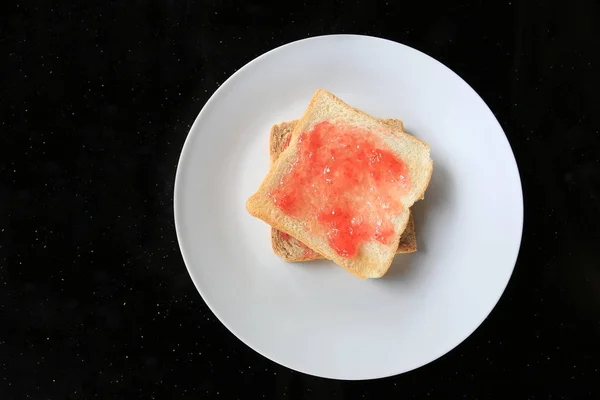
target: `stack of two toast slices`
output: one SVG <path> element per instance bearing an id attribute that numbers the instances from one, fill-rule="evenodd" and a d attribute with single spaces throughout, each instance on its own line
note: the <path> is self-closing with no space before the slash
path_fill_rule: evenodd
<path id="1" fill-rule="evenodd" d="M 318 90 L 314 95 L 304 115 L 300 120 L 281 123 L 272 127 L 270 137 L 270 155 L 272 164 L 269 173 L 258 190 L 247 202 L 247 208 L 250 214 L 270 223 L 273 249 L 277 255 L 290 262 L 307 261 L 322 258 L 330 259 L 354 275 L 363 278 L 378 278 L 386 273 L 396 253 L 408 253 L 416 251 L 416 240 L 414 224 L 410 209 L 414 202 L 423 198 L 431 176 L 433 165 L 428 144 L 406 133 L 401 120 L 375 118 L 348 105 L 332 94 L 324 90 Z M 403 190 L 397 191 L 400 179 L 390 179 L 382 189 L 375 184 L 362 185 L 370 192 L 364 201 L 383 198 L 386 193 L 397 193 L 397 198 L 392 199 L 398 206 L 390 208 L 387 202 L 378 210 L 392 230 L 388 229 L 386 238 L 368 237 L 361 242 L 357 252 L 350 254 L 340 249 L 325 229 L 321 229 L 320 219 L 309 213 L 295 213 L 278 205 L 273 193 L 283 186 L 295 184 L 285 177 L 298 167 L 298 160 L 303 157 L 309 168 L 312 154 L 306 155 L 307 147 L 301 145 L 302 140 L 309 141 L 316 130 L 325 123 L 330 125 L 332 134 L 340 133 L 340 141 L 347 139 L 348 135 L 357 137 L 357 141 L 351 143 L 375 144 L 379 161 L 383 155 L 390 154 L 395 159 L 388 162 L 403 164 L 408 175 Z M 355 207 L 352 222 L 357 218 L 364 221 L 358 209 L 362 209 L 361 198 L 349 184 L 348 193 L 337 191 L 333 199 L 321 199 L 320 205 L 336 202 L 340 196 L 350 199 L 345 203 Z M 352 179 L 373 181 L 373 170 L 370 177 L 360 170 L 349 170 L 346 164 L 344 172 L 344 179 L 350 174 Z M 291 192 L 308 190 L 302 187 L 293 188 Z M 325 190 L 323 196 L 333 196 Z M 378 225 L 382 222 L 380 218 L 374 220 Z M 376 191 L 382 190 L 381 197 Z M 357 169 L 361 164 L 354 164 Z"/>

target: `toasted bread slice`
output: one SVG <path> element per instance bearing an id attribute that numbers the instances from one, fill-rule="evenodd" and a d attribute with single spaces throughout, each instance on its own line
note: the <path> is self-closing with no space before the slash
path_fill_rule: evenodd
<path id="1" fill-rule="evenodd" d="M 272 227 L 271 238 L 273 251 L 284 260 L 290 262 L 298 262 L 309 261 L 324 258 L 296 239 Z M 270 137 L 270 156 L 272 164 L 278 158 L 280 154 L 288 145 L 291 138 L 291 133 L 299 120 L 278 123 L 271 128 Z M 396 254 L 407 253 L 411 253 L 417 251 L 417 245 L 414 225 L 414 221 L 411 214 L 406 228 L 402 234 Z M 381 119 L 387 124 L 403 131 L 404 131 L 403 121 L 396 119 Z"/>
<path id="2" fill-rule="evenodd" d="M 270 225 L 296 238 L 313 250 L 343 267 L 352 274 L 362 278 L 378 278 L 385 274 L 391 264 L 399 243 L 401 235 L 409 221 L 410 208 L 417 200 L 422 198 L 430 180 L 433 168 L 429 147 L 426 143 L 359 110 L 351 107 L 332 94 L 324 90 L 318 90 L 314 95 L 304 115 L 292 132 L 290 144 L 275 162 L 257 192 L 248 199 L 246 206 L 250 214 L 265 221 Z M 386 244 L 373 240 L 367 242 L 362 245 L 357 255 L 345 258 L 333 249 L 325 235 L 314 234 L 307 226 L 307 221 L 289 216 L 275 205 L 269 193 L 277 188 L 281 181 L 289 172 L 298 156 L 300 135 L 304 132 L 309 132 L 320 122 L 334 122 L 368 131 L 382 142 L 385 148 L 406 164 L 411 185 L 409 191 L 399 198 L 402 208 L 398 213 L 388 217 L 393 226 L 393 237 Z"/>

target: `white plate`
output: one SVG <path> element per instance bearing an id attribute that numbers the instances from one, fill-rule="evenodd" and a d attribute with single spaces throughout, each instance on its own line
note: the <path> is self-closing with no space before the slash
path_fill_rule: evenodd
<path id="1" fill-rule="evenodd" d="M 235 73 L 214 93 L 195 121 L 184 146 L 177 172 L 174 203 L 177 233 L 184 260 L 199 293 L 221 322 L 244 343 L 275 362 L 308 374 L 338 379 L 368 379 L 400 374 L 429 363 L 453 349 L 480 325 L 499 299 L 508 282 L 517 257 L 522 232 L 523 206 L 519 174 L 510 146 L 494 115 L 473 89 L 447 67 L 419 51 L 391 41 L 364 36 L 338 35 L 312 38 L 288 44 L 260 56 Z M 413 255 L 398 255 L 386 277 L 362 281 L 327 261 L 287 264 L 272 253 L 269 226 L 248 214 L 244 204 L 269 171 L 268 134 L 272 124 L 301 117 L 315 89 L 326 88 L 350 104 L 378 117 L 403 119 L 407 131 L 429 143 L 435 167 L 426 198 L 413 207 L 419 251 Z"/>

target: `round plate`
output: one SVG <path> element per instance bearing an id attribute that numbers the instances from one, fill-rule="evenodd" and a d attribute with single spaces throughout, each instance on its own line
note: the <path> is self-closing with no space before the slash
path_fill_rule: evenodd
<path id="1" fill-rule="evenodd" d="M 291 43 L 262 55 L 235 73 L 218 89 L 200 112 L 185 143 L 177 171 L 174 202 L 177 234 L 186 266 L 201 296 L 222 323 L 242 341 L 267 358 L 298 371 L 317 376 L 344 379 L 369 379 L 399 374 L 431 362 L 454 348 L 477 328 L 497 303 L 512 273 L 520 245 L 523 219 L 523 204 L 519 173 L 509 143 L 490 109 L 467 83 L 439 62 L 407 46 L 378 38 L 348 35 L 318 37 Z M 424 199 L 413 206 L 419 251 L 411 255 L 398 255 L 388 273 L 381 279 L 360 280 L 329 261 L 288 264 L 272 253 L 269 225 L 248 215 L 244 202 L 256 191 L 269 169 L 269 130 L 274 123 L 300 118 L 317 88 L 327 89 L 348 103 L 377 117 L 403 119 L 406 131 L 430 143 L 434 173 Z"/>

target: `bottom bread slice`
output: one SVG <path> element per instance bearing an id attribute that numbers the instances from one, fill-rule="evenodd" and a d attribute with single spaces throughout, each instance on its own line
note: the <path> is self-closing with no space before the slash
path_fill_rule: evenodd
<path id="1" fill-rule="evenodd" d="M 271 234 L 272 246 L 275 254 L 279 256 L 284 260 L 290 262 L 296 262 L 309 261 L 317 259 L 322 259 L 323 257 L 293 237 L 272 227 Z M 289 145 L 291 135 L 298 121 L 283 122 L 275 125 L 271 128 L 270 137 L 270 152 L 271 162 L 274 162 L 285 148 Z M 396 254 L 416 252 L 417 248 L 414 220 L 411 213 L 407 226 L 400 239 Z M 381 119 L 387 124 L 403 130 L 403 121 L 396 119 Z"/>

